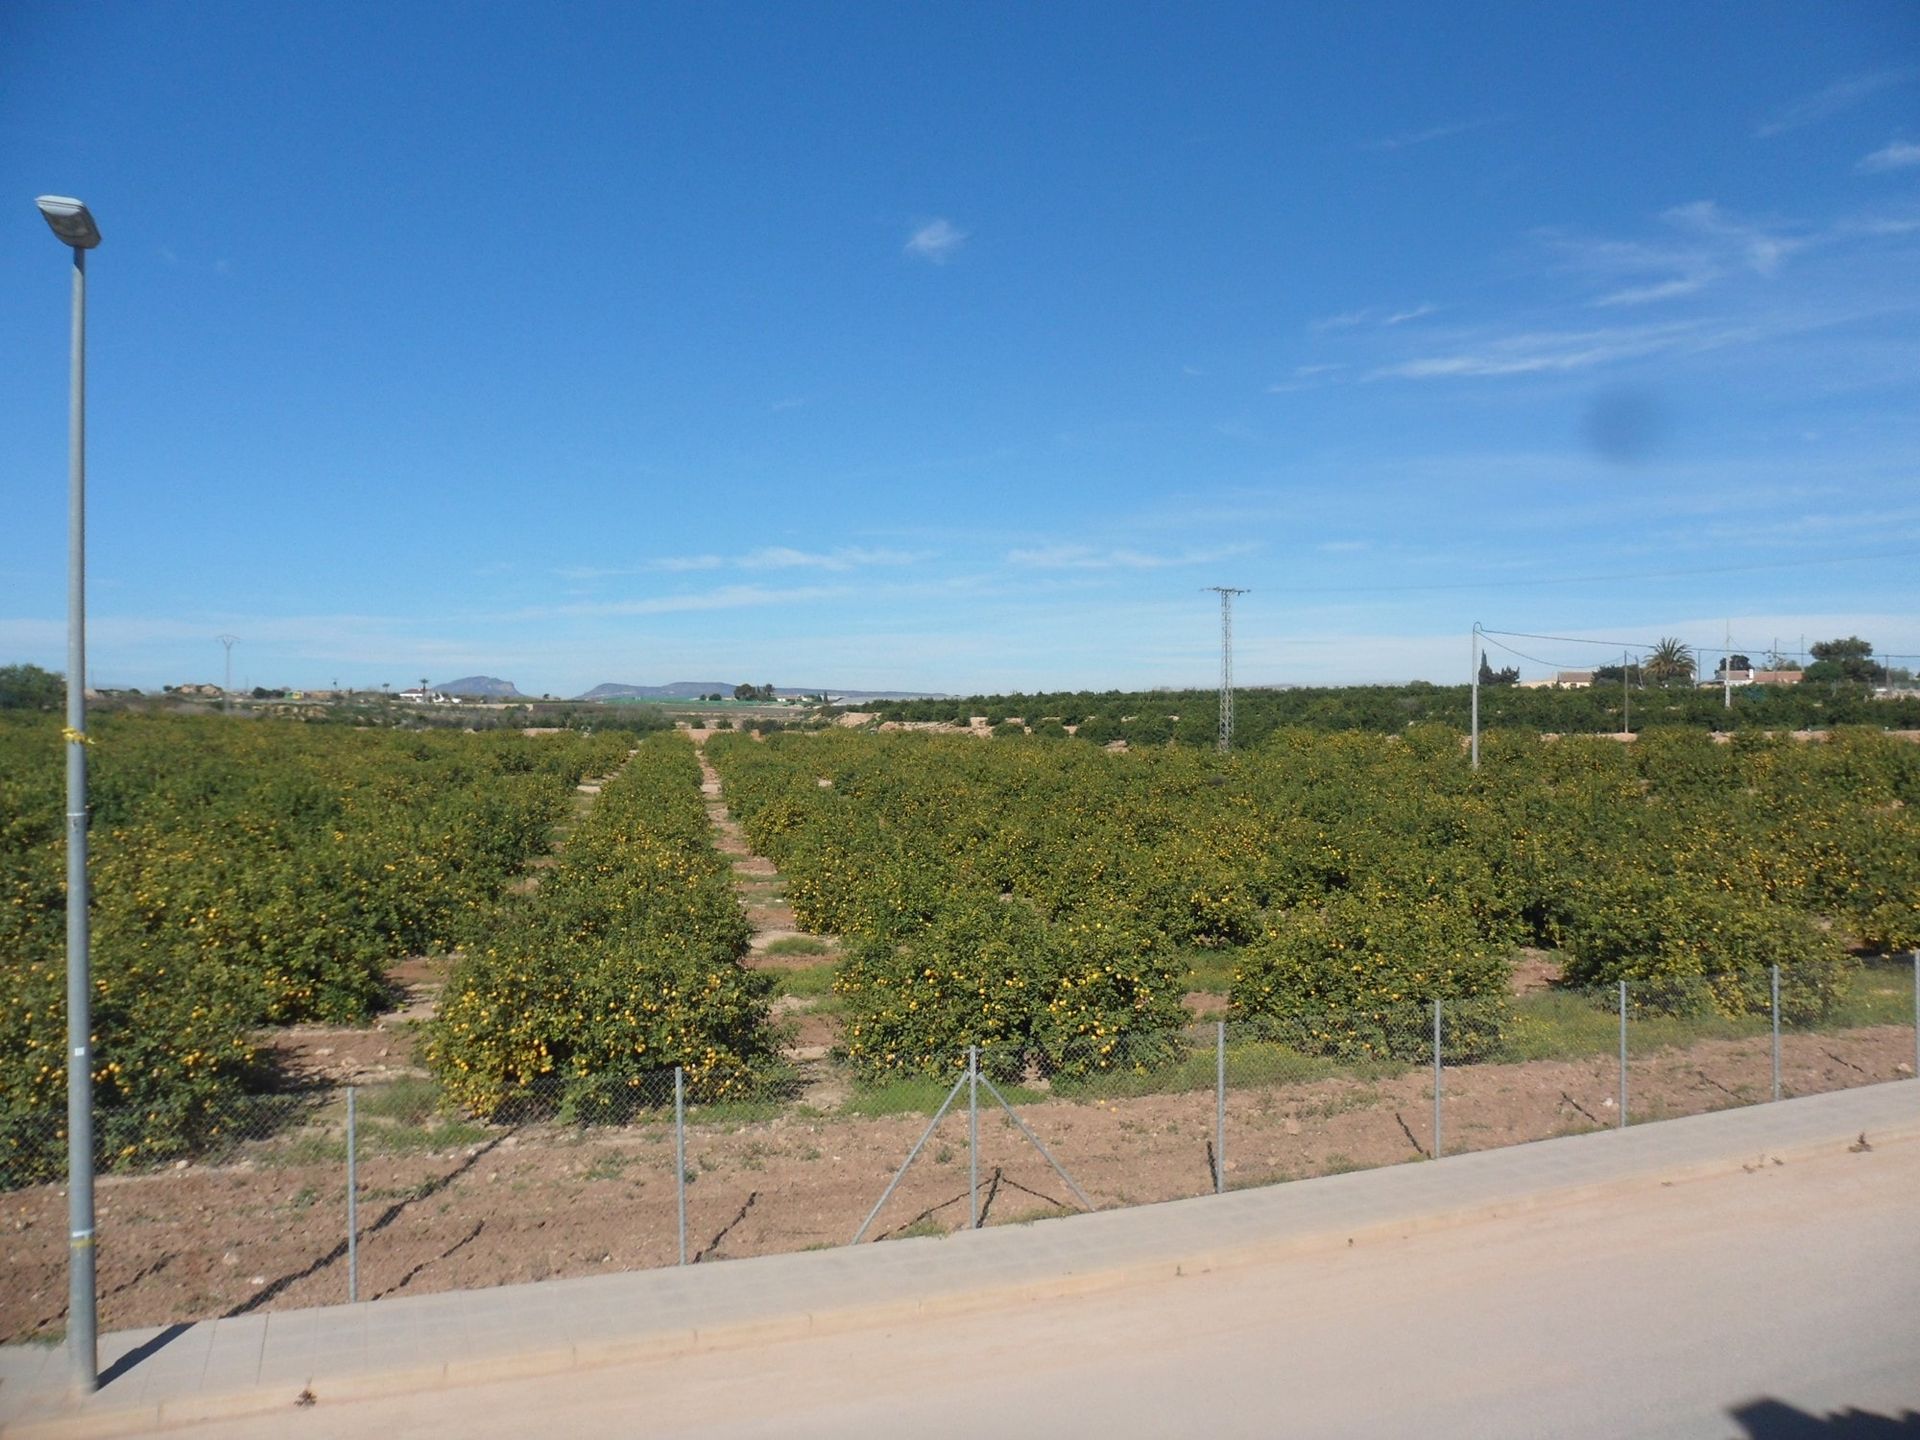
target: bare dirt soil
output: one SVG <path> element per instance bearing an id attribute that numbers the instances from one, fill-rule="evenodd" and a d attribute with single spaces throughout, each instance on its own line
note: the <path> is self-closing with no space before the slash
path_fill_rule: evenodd
<path id="1" fill-rule="evenodd" d="M 672 1132 L 666 1123 L 584 1131 L 542 1125 L 479 1131 L 451 1152 L 368 1155 L 360 1165 L 360 1297 L 367 1299 L 672 1264 L 677 1252 Z M 340 1150 L 266 1143 L 236 1163 L 103 1178 L 98 1193 L 101 1323 L 109 1329 L 344 1301 L 347 1291 L 344 1161 Z M 848 1242 L 928 1122 L 923 1113 L 870 1118 L 796 1111 L 751 1123 L 711 1123 L 694 1111 L 687 1138 L 689 1259 L 699 1263 Z M 1417 1069 L 1390 1079 L 1241 1085 L 1228 1093 L 1226 1178 L 1235 1187 L 1422 1159 L 1431 1151 L 1431 1077 Z M 1212 1189 L 1213 1091 L 1021 1105 L 1020 1115 L 1098 1206 L 1130 1205 L 1205 1193 Z M 1610 1056 L 1586 1060 L 1458 1067 L 1445 1074 L 1445 1136 L 1449 1154 L 1613 1125 L 1618 1076 Z M 64 1191 L 48 1185 L 0 1197 L 9 1244 L 0 1266 L 0 1334 L 13 1339 L 56 1334 L 65 1323 Z M 1760 1101 L 1771 1092 L 1766 1038 L 1710 1042 L 1633 1059 L 1629 1074 L 1634 1119 L 1653 1119 Z M 1784 1093 L 1803 1094 L 1911 1075 L 1913 1031 L 1880 1027 L 1783 1038 Z M 967 1118 L 948 1115 L 870 1232 L 869 1239 L 964 1226 L 967 1212 Z M 983 1108 L 981 1174 L 986 1223 L 1030 1220 L 1072 1209 L 1073 1194 L 997 1109 Z"/>

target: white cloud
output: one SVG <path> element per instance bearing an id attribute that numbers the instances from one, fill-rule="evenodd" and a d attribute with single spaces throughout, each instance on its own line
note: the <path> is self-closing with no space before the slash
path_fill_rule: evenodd
<path id="1" fill-rule="evenodd" d="M 1602 296 L 1591 302 L 1596 307 L 1626 306 L 1649 303 L 1695 293 L 1709 284 L 1710 276 L 1701 274 L 1635 286 L 1630 286 Z"/>
<path id="2" fill-rule="evenodd" d="M 1601 308 L 1640 305 L 1693 295 L 1727 278 L 1744 273 L 1770 278 L 1777 274 L 1788 257 L 1812 243 L 1812 236 L 1777 225 L 1738 218 L 1711 200 L 1699 200 L 1670 208 L 1657 217 L 1667 234 L 1653 239 L 1624 239 L 1541 232 L 1539 238 L 1553 249 L 1564 268 L 1609 288 L 1588 303 Z"/>
<path id="3" fill-rule="evenodd" d="M 1771 138 L 1824 120 L 1881 91 L 1909 82 L 1917 72 L 1911 67 L 1875 72 L 1846 79 L 1790 102 L 1757 127 L 1754 133 L 1757 138 Z"/>
<path id="4" fill-rule="evenodd" d="M 1270 384 L 1267 388 L 1268 394 L 1284 394 L 1317 387 L 1328 382 L 1332 376 L 1350 367 L 1343 363 L 1318 363 L 1295 366 L 1286 380 Z"/>
<path id="5" fill-rule="evenodd" d="M 1500 117 L 1489 116 L 1463 121 L 1443 124 L 1420 130 L 1398 134 L 1360 143 L 1363 150 L 1391 152 L 1424 145 L 1436 141 L 1471 132 L 1500 122 Z"/>
<path id="6" fill-rule="evenodd" d="M 904 246 L 905 253 L 938 264 L 944 263 L 953 256 L 969 237 L 969 232 L 960 229 L 943 217 L 930 221 L 913 232 Z"/>
<path id="7" fill-rule="evenodd" d="M 1310 328 L 1316 331 L 1327 331 L 1356 328 L 1367 323 L 1372 312 L 1364 309 L 1329 316 L 1310 322 Z"/>
<path id="8" fill-rule="evenodd" d="M 1883 172 L 1920 166 L 1920 143 L 1904 141 L 1893 141 L 1879 150 L 1864 157 L 1856 164 L 1855 170 L 1866 173 Z"/>
<path id="9" fill-rule="evenodd" d="M 1189 549 L 1170 554 L 1157 554 L 1125 547 L 1103 548 L 1079 544 L 1056 544 L 1011 551 L 1006 558 L 1007 565 L 1030 569 L 1096 571 L 1103 570 L 1154 570 L 1211 563 L 1251 553 L 1261 547 L 1251 541 L 1212 549 Z"/>
<path id="10" fill-rule="evenodd" d="M 922 562 L 931 557 L 927 553 L 881 548 L 843 547 L 824 552 L 811 552 L 785 547 L 763 547 L 741 556 L 734 562 L 741 568 L 754 570 L 804 568 L 841 572 L 865 567 L 910 565 Z"/>
<path id="11" fill-rule="evenodd" d="M 815 569 L 839 573 L 860 568 L 904 566 L 920 563 L 932 558 L 932 552 L 850 546 L 826 551 L 809 551 L 783 546 L 766 546 L 735 555 L 708 553 L 653 558 L 631 566 L 602 567 L 588 566 L 564 567 L 553 572 L 563 579 L 582 581 L 660 573 L 678 574 L 733 569 L 750 570 Z"/>
<path id="12" fill-rule="evenodd" d="M 849 593 L 844 587 L 828 586 L 772 588 L 755 585 L 731 585 L 707 591 L 618 601 L 590 602 L 526 609 L 506 618 L 517 620 L 535 620 L 555 617 L 634 616 L 689 613 L 789 605 L 841 597 Z"/>
<path id="13" fill-rule="evenodd" d="M 1310 322 L 1309 328 L 1317 332 L 1325 332 L 1376 326 L 1383 327 L 1395 327 L 1436 313 L 1441 307 L 1424 302 L 1402 310 L 1365 308 L 1333 315 Z"/>
<path id="14" fill-rule="evenodd" d="M 1366 379 L 1430 379 L 1498 377 L 1577 371 L 1600 365 L 1676 351 L 1702 351 L 1753 338 L 1754 332 L 1739 329 L 1705 330 L 1689 323 L 1659 326 L 1623 327 L 1576 332 L 1533 332 L 1492 338 L 1469 350 L 1399 362 L 1371 370 Z"/>

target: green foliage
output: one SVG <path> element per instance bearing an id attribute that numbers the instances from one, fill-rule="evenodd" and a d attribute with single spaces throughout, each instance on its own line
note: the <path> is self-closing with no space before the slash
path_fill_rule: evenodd
<path id="1" fill-rule="evenodd" d="M 1781 1015 L 1792 1024 L 1822 1020 L 1844 996 L 1850 968 L 1845 951 L 1810 916 L 1763 898 L 1647 874 L 1632 874 L 1586 890 L 1566 924 L 1567 980 L 1576 985 L 1610 985 L 1625 978 L 1644 1002 L 1681 1014 L 1709 1011 L 1729 1017 L 1766 1013 L 1770 1007 L 1770 968 L 1781 967 Z"/>
<path id="2" fill-rule="evenodd" d="M 301 1020 L 358 1021 L 387 998 L 386 967 L 409 954 L 442 949 L 478 932 L 508 882 L 543 848 L 583 775 L 611 766 L 623 746 L 575 736 L 409 734 L 203 717 L 104 716 L 92 725 L 90 864 L 95 1083 L 102 1160 L 125 1164 L 183 1152 L 210 1141 L 262 1076 L 250 1036 L 259 1025 Z M 0 1160 L 14 1176 L 56 1163 L 65 1097 L 65 852 L 60 728 L 51 718 L 0 721 Z"/>
<path id="3" fill-rule="evenodd" d="M 65 689 L 63 676 L 30 664 L 0 665 L 0 710 L 54 711 L 64 705 Z"/>
<path id="4" fill-rule="evenodd" d="M 1042 1040 L 1064 933 L 1085 914 L 1120 916 L 1154 954 L 1213 951 L 1242 960 L 1232 997 L 1247 1016 L 1380 1009 L 1373 1031 L 1306 1045 L 1400 1054 L 1426 1038 L 1388 1010 L 1447 1000 L 1449 1053 L 1483 1055 L 1503 1034 L 1507 959 L 1516 945 L 1599 948 L 1599 926 L 1629 923 L 1641 896 L 1671 892 L 1666 911 L 1709 917 L 1619 942 L 1607 954 L 1642 981 L 1716 974 L 1722 1008 L 1752 1004 L 1756 974 L 1776 959 L 1801 971 L 1788 985 L 1795 1013 L 1819 1011 L 1839 991 L 1831 967 L 1840 939 L 1884 949 L 1911 943 L 1920 925 L 1920 747 L 1887 735 L 1843 726 L 1820 745 L 1744 731 L 1728 744 L 1688 726 L 1654 726 L 1634 745 L 1498 730 L 1483 736 L 1483 768 L 1470 770 L 1458 731 L 1420 723 L 1392 737 L 1288 729 L 1231 758 L 1167 746 L 1122 753 L 1028 742 L 985 745 L 963 737 L 845 733 L 712 742 L 708 749 L 753 846 L 778 862 L 802 925 L 865 943 L 851 1016 L 883 988 L 895 1009 L 915 1016 L 911 960 L 932 945 L 936 973 L 966 972 L 964 925 L 984 914 L 1035 927 L 1019 970 L 989 981 L 1026 995 L 1027 1021 L 932 1006 L 924 1032 L 877 1031 L 883 1054 L 952 1058 L 970 1035 L 1013 1036 L 1055 1066 L 1085 1038 Z M 1094 1030 L 1136 1038 L 1181 1017 L 1158 1007 L 1158 979 L 1141 987 L 1156 1000 L 1135 1009 L 1123 991 L 1092 1009 Z M 1709 961 L 1670 936 L 1712 935 L 1716 917 L 1730 957 Z"/>
<path id="5" fill-rule="evenodd" d="M 1323 1017 L 1306 1026 L 1307 1052 L 1352 1057 L 1412 1058 L 1431 1051 L 1427 1021 L 1434 999 L 1446 1002 L 1446 1052 L 1464 1061 L 1480 1057 L 1498 1045 L 1506 1017 L 1510 967 L 1503 953 L 1490 945 L 1468 911 L 1442 901 L 1413 901 L 1384 893 L 1348 892 L 1274 917 L 1267 936 L 1249 950 L 1235 974 L 1230 995 L 1234 1018 Z"/>
<path id="6" fill-rule="evenodd" d="M 967 1048 L 979 1046 L 983 1070 L 999 1078 L 1016 1079 L 1031 1062 L 1054 1074 L 1075 1075 L 1158 1062 L 1167 1031 L 1182 1023 L 1180 969 L 1148 931 L 1113 911 L 1086 912 L 1051 927 L 1023 903 L 975 897 L 949 904 L 926 927 L 903 939 L 870 939 L 854 946 L 834 983 L 846 1011 L 844 1054 L 857 1073 L 869 1080 L 896 1074 L 940 1075 L 964 1066 Z"/>
<path id="7" fill-rule="evenodd" d="M 1887 677 L 1886 668 L 1872 659 L 1873 649 L 1871 643 L 1856 636 L 1828 641 L 1817 642 L 1810 648 L 1814 659 L 1804 672 L 1803 683 L 1842 682 L 1865 684 L 1883 683 Z"/>
<path id="8" fill-rule="evenodd" d="M 1045 926 L 1027 907 L 979 899 L 952 904 L 919 933 L 900 941 L 874 939 L 855 944 L 843 962 L 834 988 L 845 1004 L 844 1051 L 849 1062 L 861 1077 L 876 1078 L 893 1073 L 936 1075 L 964 1068 L 967 1048 L 979 1046 L 983 1071 L 1000 1078 L 1015 1078 L 1022 1071 L 1032 1040 L 1033 1019 L 1051 967 Z"/>
<path id="9" fill-rule="evenodd" d="M 467 954 L 455 968 L 425 1048 L 429 1064 L 457 1102 L 481 1117 L 532 1107 L 573 1119 L 615 1119 L 663 1099 L 662 1075 L 683 1066 L 690 1095 L 704 1100 L 737 1099 L 764 1087 L 778 1072 L 773 1033 L 767 1025 L 772 978 L 742 966 L 750 932 L 732 889 L 728 862 L 713 849 L 691 743 L 678 734 L 650 737 L 597 803 L 533 898 L 494 917 L 488 944 Z"/>

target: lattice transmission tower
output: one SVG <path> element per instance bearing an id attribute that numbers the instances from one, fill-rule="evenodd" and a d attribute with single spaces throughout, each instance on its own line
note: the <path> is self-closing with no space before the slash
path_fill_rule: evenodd
<path id="1" fill-rule="evenodd" d="M 1249 593 L 1245 588 L 1213 586 L 1202 588 L 1220 595 L 1221 607 L 1221 675 L 1219 705 L 1218 751 L 1225 754 L 1232 748 L 1233 726 L 1232 617 L 1233 596 Z"/>

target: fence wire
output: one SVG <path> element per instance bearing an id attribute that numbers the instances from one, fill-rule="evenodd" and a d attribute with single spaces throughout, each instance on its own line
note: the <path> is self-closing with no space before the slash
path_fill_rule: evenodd
<path id="1" fill-rule="evenodd" d="M 964 1051 L 939 1075 L 865 1080 L 830 1060 L 814 1072 L 717 1090 L 665 1069 L 620 1077 L 543 1076 L 515 1087 L 483 1117 L 457 1109 L 425 1075 L 353 1086 L 325 1086 L 233 1099 L 189 1117 L 107 1109 L 97 1117 L 102 1320 L 122 1326 L 667 1265 L 845 1244 L 869 1215 L 868 1243 L 1258 1186 L 1908 1077 L 1920 1066 L 1913 962 L 1864 964 L 1844 993 L 1820 998 L 1782 971 L 1777 1009 L 1771 977 L 1626 984 L 1624 1012 L 1619 988 L 1424 1005 L 1211 1019 L 1152 1035 L 1082 1037 L 1041 1056 L 997 1054 L 969 1086 Z M 0 1116 L 0 1186 L 13 1230 L 0 1327 L 10 1339 L 57 1331 L 64 1315 L 64 1116 L 23 1111 Z"/>

